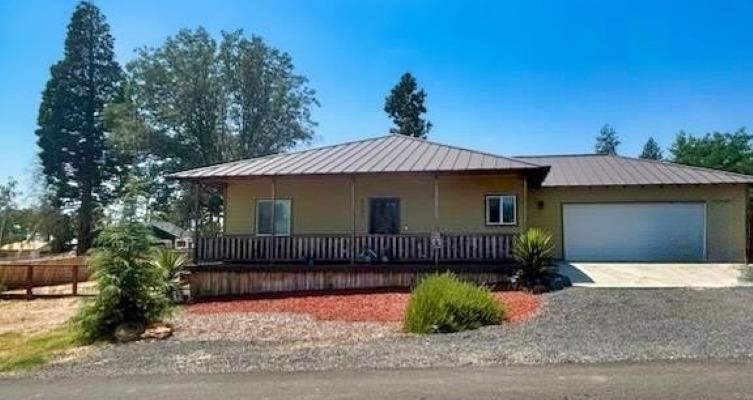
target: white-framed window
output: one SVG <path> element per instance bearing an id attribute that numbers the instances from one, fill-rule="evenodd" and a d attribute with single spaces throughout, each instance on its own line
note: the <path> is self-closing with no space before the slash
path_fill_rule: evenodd
<path id="1" fill-rule="evenodd" d="M 517 225 L 517 196 L 511 195 L 487 195 L 485 203 L 486 203 L 486 225 Z"/>
<path id="2" fill-rule="evenodd" d="M 272 208 L 273 204 L 273 200 L 268 199 L 258 200 L 256 204 L 256 234 L 262 236 L 271 236 L 274 230 L 274 236 L 289 236 L 291 233 L 291 200 L 287 199 L 274 199 L 274 213 Z M 272 220 L 274 217 L 274 223 Z"/>

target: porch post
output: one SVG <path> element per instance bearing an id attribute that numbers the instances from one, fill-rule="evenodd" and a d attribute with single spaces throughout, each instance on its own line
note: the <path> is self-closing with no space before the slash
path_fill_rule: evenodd
<path id="1" fill-rule="evenodd" d="M 523 191 L 521 223 L 521 227 L 523 230 L 527 229 L 527 208 L 528 186 L 528 177 L 524 175 L 523 182 Z"/>
<path id="2" fill-rule="evenodd" d="M 194 207 L 193 214 L 194 222 L 193 247 L 193 251 L 194 263 L 198 263 L 199 249 L 199 210 L 198 210 L 200 202 L 199 201 L 199 194 L 200 184 L 193 184 L 194 194 Z"/>
<path id="3" fill-rule="evenodd" d="M 434 174 L 433 186 L 434 190 L 433 198 L 434 202 L 434 234 L 438 235 L 440 234 L 439 229 L 439 187 L 438 174 L 436 171 Z M 434 255 L 434 261 L 435 265 L 438 265 L 439 259 L 439 249 L 434 247 L 432 243 L 432 248 Z"/>
<path id="4" fill-rule="evenodd" d="M 276 202 L 276 198 L 277 184 L 276 179 L 273 175 L 271 186 L 271 201 L 272 205 L 271 216 L 271 237 L 268 243 L 268 255 L 270 264 L 274 263 L 274 259 L 272 251 L 276 248 L 274 246 L 276 239 L 275 240 L 276 228 L 275 224 Z"/>
<path id="5" fill-rule="evenodd" d="M 356 245 L 355 247 L 356 233 L 356 207 L 355 203 L 356 199 L 355 190 L 355 175 L 350 176 L 350 201 L 351 223 L 351 230 L 350 253 L 350 264 L 353 265 L 356 257 L 355 253 Z"/>

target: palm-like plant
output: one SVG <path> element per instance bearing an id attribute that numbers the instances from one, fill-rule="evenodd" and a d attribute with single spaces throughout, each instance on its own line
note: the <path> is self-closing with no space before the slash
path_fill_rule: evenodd
<path id="1" fill-rule="evenodd" d="M 552 237 L 549 233 L 541 229 L 535 228 L 530 228 L 515 238 L 513 249 L 513 257 L 519 264 L 521 268 L 518 275 L 518 280 L 523 284 L 529 287 L 545 283 L 548 276 L 553 270 L 551 266 L 551 258 L 550 254 L 553 248 Z"/>
<path id="2" fill-rule="evenodd" d="M 182 299 L 182 280 L 183 268 L 188 262 L 187 254 L 173 250 L 162 248 L 155 248 L 150 258 L 150 264 L 161 272 L 167 285 L 166 289 L 169 297 L 176 301 Z"/>

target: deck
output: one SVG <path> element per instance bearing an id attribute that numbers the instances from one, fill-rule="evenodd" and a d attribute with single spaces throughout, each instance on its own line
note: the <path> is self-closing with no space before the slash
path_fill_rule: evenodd
<path id="1" fill-rule="evenodd" d="M 424 264 L 501 262 L 510 260 L 514 234 L 500 233 L 443 233 L 437 234 L 359 235 L 344 234 L 276 236 L 230 235 L 210 238 L 199 238 L 194 255 L 197 263 L 211 262 L 280 263 L 303 263 L 307 264 L 328 263 L 365 263 L 369 264 L 382 263 L 420 263 Z"/>

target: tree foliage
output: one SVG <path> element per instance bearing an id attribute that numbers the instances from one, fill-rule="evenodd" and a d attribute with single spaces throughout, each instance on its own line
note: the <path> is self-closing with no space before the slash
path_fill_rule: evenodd
<path id="1" fill-rule="evenodd" d="M 16 202 L 18 194 L 17 187 L 17 182 L 10 178 L 6 184 L 0 184 L 0 246 L 15 239 L 13 234 L 12 234 L 15 229 L 15 218 L 17 210 L 17 204 Z"/>
<path id="2" fill-rule="evenodd" d="M 621 143 L 615 131 L 609 124 L 605 124 L 600 130 L 600 134 L 596 137 L 595 154 L 604 154 L 617 155 L 617 148 Z"/>
<path id="3" fill-rule="evenodd" d="M 389 132 L 422 138 L 426 138 L 428 133 L 432 127 L 432 123 L 421 117 L 427 110 L 424 104 L 427 95 L 423 89 L 419 89 L 415 78 L 409 73 L 404 73 L 397 84 L 386 98 L 384 109 L 392 120 L 395 126 Z"/>
<path id="4" fill-rule="evenodd" d="M 679 132 L 670 149 L 671 161 L 681 164 L 711 168 L 746 174 L 753 174 L 753 149 L 751 142 L 753 135 L 749 134 L 745 128 L 741 128 L 733 133 L 714 132 L 700 136 L 694 136 L 683 131 Z"/>
<path id="5" fill-rule="evenodd" d="M 312 138 L 315 124 L 311 118 L 311 108 L 317 105 L 314 91 L 308 87 L 306 78 L 295 73 L 291 56 L 269 46 L 259 36 L 245 37 L 242 31 L 224 33 L 219 44 L 204 28 L 193 29 L 183 29 L 156 48 L 146 48 L 139 50 L 136 58 L 127 65 L 128 78 L 127 95 L 112 108 L 111 123 L 122 147 L 130 143 L 136 174 L 148 187 L 152 197 L 150 207 L 182 226 L 187 226 L 190 219 L 198 214 L 208 224 L 219 218 L 222 202 L 217 191 L 210 190 L 199 194 L 201 211 L 196 210 L 192 191 L 177 184 L 165 182 L 163 178 L 165 173 L 244 158 L 260 156 L 287 150 Z"/>
<path id="6" fill-rule="evenodd" d="M 647 141 L 644 145 L 641 153 L 638 157 L 644 159 L 657 160 L 663 160 L 663 153 L 659 145 L 652 136 Z"/>
<path id="7" fill-rule="evenodd" d="M 117 166 L 108 147 L 103 118 L 103 108 L 117 96 L 122 71 L 114 59 L 113 40 L 104 17 L 96 6 L 87 2 L 82 2 L 77 5 L 68 28 L 63 59 L 51 67 L 51 77 L 45 88 L 39 111 L 37 135 L 43 171 L 47 182 L 61 201 L 76 206 L 78 251 L 82 253 L 90 247 L 95 213 L 98 207 L 106 203 L 110 186 L 105 184 L 117 174 Z"/>
<path id="8" fill-rule="evenodd" d="M 105 228 L 98 236 L 90 258 L 90 264 L 94 269 L 94 277 L 100 292 L 93 302 L 85 304 L 74 319 L 82 340 L 89 343 L 99 340 L 112 338 L 117 327 L 122 324 L 131 324 L 142 327 L 159 321 L 171 312 L 174 306 L 168 296 L 169 286 L 163 270 L 155 266 L 148 258 L 151 242 L 149 229 L 141 223 L 125 220 Z"/>

